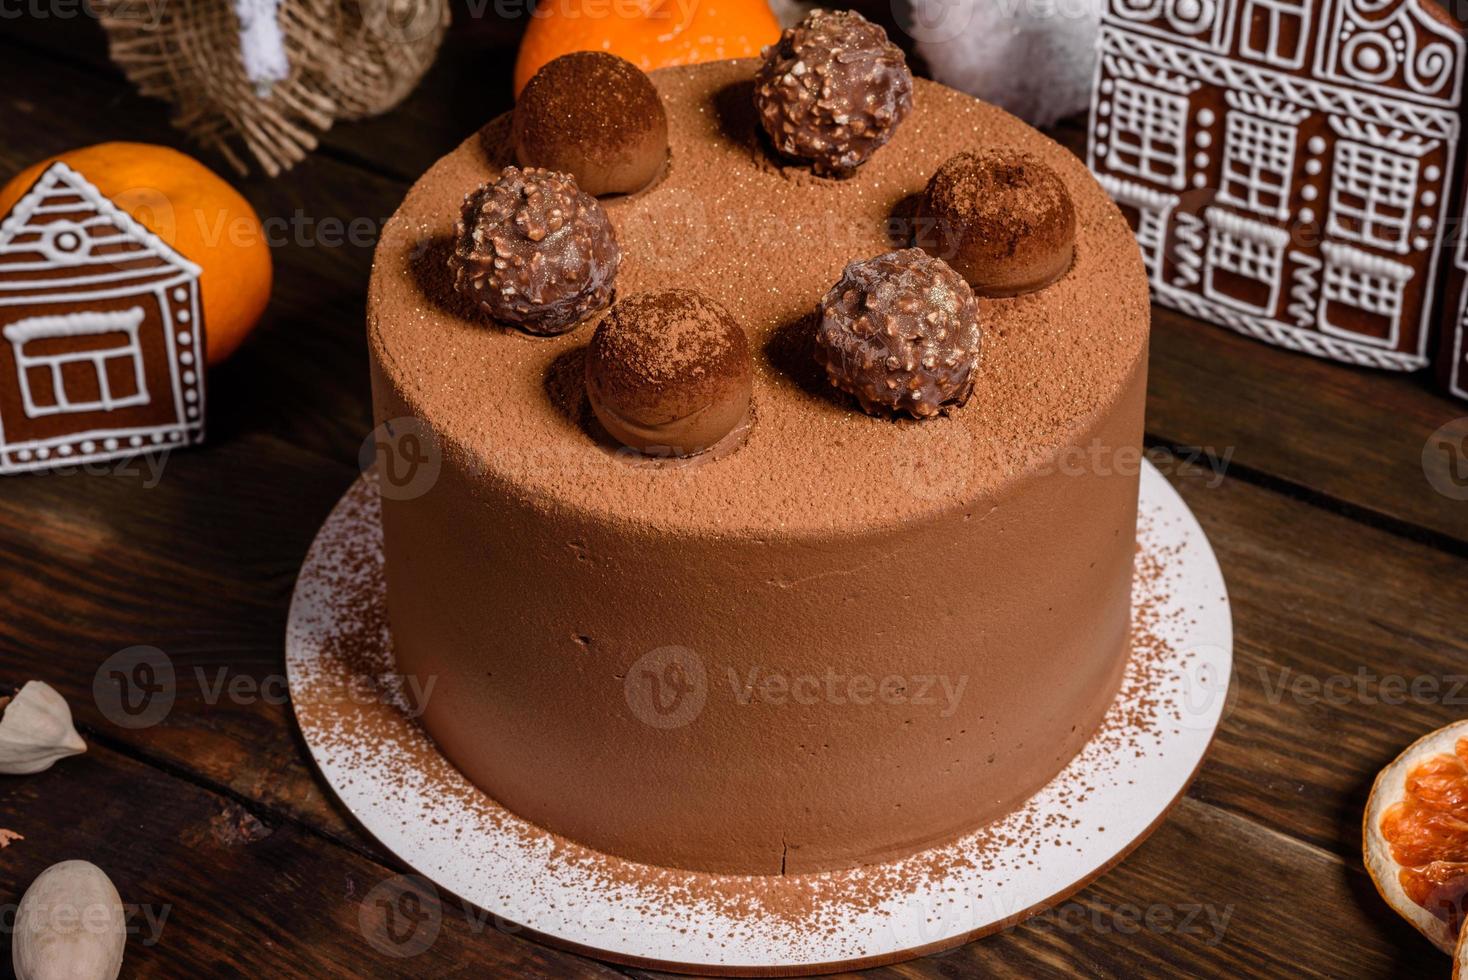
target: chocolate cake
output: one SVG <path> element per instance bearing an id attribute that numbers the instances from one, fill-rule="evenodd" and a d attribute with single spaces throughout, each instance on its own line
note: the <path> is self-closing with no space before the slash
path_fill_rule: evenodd
<path id="1" fill-rule="evenodd" d="M 1060 771 L 1097 728 L 1117 689 L 1127 656 L 1149 317 L 1147 283 L 1132 231 L 1077 158 L 1004 112 L 936 84 L 911 80 L 910 104 L 889 52 L 873 50 L 891 107 L 853 155 L 821 142 L 850 128 L 849 116 L 770 108 L 783 79 L 754 59 L 667 69 L 650 75 L 666 115 L 667 157 L 649 187 L 599 199 L 621 255 L 606 308 L 598 291 L 560 335 L 536 335 L 455 289 L 455 269 L 484 269 L 480 283 L 517 282 L 509 266 L 536 267 L 543 242 L 508 241 L 503 257 L 464 246 L 464 202 L 513 166 L 542 167 L 506 117 L 495 120 L 424 174 L 387 226 L 376 256 L 367 311 L 377 421 L 413 417 L 437 439 L 441 471 L 427 492 L 382 500 L 390 621 L 399 670 L 421 678 L 423 724 L 450 760 L 498 802 L 547 830 L 624 859 L 689 869 L 771 876 L 862 865 L 948 841 L 1013 810 Z M 962 186 L 996 187 L 1035 211 L 1009 216 L 978 200 L 979 238 L 923 236 L 924 192 L 945 162 L 970 150 L 1018 155 L 1023 172 L 988 172 L 971 156 L 943 182 L 938 220 L 968 220 Z M 993 297 L 963 281 L 1005 259 L 993 238 L 1035 220 L 1045 241 L 1018 240 Z M 761 115 L 829 128 L 774 146 Z M 556 220 L 598 220 L 583 201 Z M 823 59 L 850 63 L 821 33 Z M 1047 195 L 1037 202 L 1014 189 L 1028 180 Z M 716 422 L 687 421 L 707 405 Z"/>

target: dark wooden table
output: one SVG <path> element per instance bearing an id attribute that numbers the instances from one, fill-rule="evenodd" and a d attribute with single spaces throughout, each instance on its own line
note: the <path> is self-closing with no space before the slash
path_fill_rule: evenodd
<path id="1" fill-rule="evenodd" d="M 69 698 L 91 751 L 32 778 L 0 777 L 0 826 L 25 836 L 0 852 L 2 925 L 27 882 L 53 861 L 84 857 L 106 868 L 135 910 L 125 976 L 643 976 L 541 945 L 443 895 L 438 941 L 412 960 L 385 956 L 363 931 L 377 913 L 364 895 L 404 870 L 337 806 L 311 768 L 284 696 L 282 646 L 286 612 L 298 566 L 322 519 L 356 475 L 357 452 L 370 427 L 362 309 L 374 228 L 393 210 L 414 176 L 486 119 L 507 108 L 515 24 L 461 23 L 422 89 L 390 117 L 336 128 L 307 162 L 275 182 L 257 176 L 238 182 L 276 236 L 276 290 L 266 322 L 235 358 L 211 375 L 209 445 L 169 458 L 160 480 L 139 466 L 100 475 L 29 475 L 0 482 L 0 688 L 44 678 Z M 1236 697 L 1195 785 L 1156 834 L 1123 863 L 1055 912 L 942 955 L 871 972 L 891 977 L 1326 975 L 1340 977 L 1447 976 L 1448 962 L 1384 906 L 1361 867 L 1359 829 L 1365 795 L 1375 772 L 1415 737 L 1468 712 L 1468 504 L 1438 492 L 1424 471 L 1423 450 L 1438 427 L 1468 413 L 1415 378 L 1369 373 L 1283 352 L 1159 309 L 1154 320 L 1147 440 L 1212 539 L 1231 591 L 1236 630 Z M 0 177 L 55 151 L 114 138 L 187 146 L 168 125 L 166 107 L 135 95 L 108 63 L 100 28 L 77 8 L 56 4 L 0 26 Z M 142 643 L 164 650 L 177 669 L 178 697 L 162 723 L 132 730 L 113 723 L 92 693 L 99 666 L 117 651 Z M 1200 449 L 1228 462 L 1225 477 L 1186 464 Z M 1078 126 L 1057 135 L 1079 149 Z"/>

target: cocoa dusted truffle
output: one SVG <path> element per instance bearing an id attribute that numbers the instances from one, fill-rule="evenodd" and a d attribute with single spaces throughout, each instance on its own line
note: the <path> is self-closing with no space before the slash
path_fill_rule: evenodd
<path id="1" fill-rule="evenodd" d="M 634 296 L 616 303 L 596 329 L 586 355 L 586 379 L 590 405 L 608 433 L 627 446 L 649 454 L 690 456 L 711 448 L 744 421 L 751 397 L 752 360 L 744 330 L 723 307 L 694 290 L 677 289 Z"/>
<path id="2" fill-rule="evenodd" d="M 981 295 L 991 297 L 1013 296 L 1043 288 L 1062 277 L 1072 265 L 1077 221 L 1070 193 L 1054 170 L 1036 157 L 1014 151 L 988 150 L 959 153 L 943 164 L 930 180 L 918 212 L 917 243 L 946 260 Z"/>
<path id="3" fill-rule="evenodd" d="M 811 163 L 815 174 L 847 177 L 889 139 L 912 108 L 913 81 L 902 51 L 890 42 L 884 30 L 853 11 L 814 10 L 798 24 L 784 31 L 778 42 L 762 51 L 763 61 L 757 72 L 754 101 L 764 129 L 779 152 Z"/>
<path id="4" fill-rule="evenodd" d="M 820 303 L 815 353 L 833 385 L 856 397 L 866 413 L 903 412 L 926 419 L 967 402 L 975 384 L 980 345 L 977 301 L 967 283 L 949 265 L 919 249 L 906 249 L 851 263 Z"/>
<path id="5" fill-rule="evenodd" d="M 562 55 L 541 67 L 521 94 L 513 112 L 512 141 L 519 164 L 572 173 L 582 190 L 595 196 L 634 192 L 648 185 L 662 169 L 668 153 L 668 120 L 657 91 L 645 73 L 626 60 L 606 52 L 590 51 Z"/>
<path id="6" fill-rule="evenodd" d="M 505 168 L 498 180 L 467 194 L 456 229 L 455 249 L 449 260 L 457 290 L 474 300 L 487 314 L 499 321 L 515 324 L 530 333 L 545 335 L 563 333 L 610 300 L 621 255 L 611 224 L 598 201 L 579 189 L 573 177 L 541 169 Z"/>

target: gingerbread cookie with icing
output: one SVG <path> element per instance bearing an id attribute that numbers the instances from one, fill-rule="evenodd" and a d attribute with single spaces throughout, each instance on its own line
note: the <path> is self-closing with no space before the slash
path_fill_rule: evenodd
<path id="1" fill-rule="evenodd" d="M 1360 365 L 1410 371 L 1428 364 L 1429 326 L 1462 122 L 1465 52 L 1465 27 L 1434 0 L 1108 0 L 1102 24 L 1101 68 L 1090 115 L 1090 166 L 1136 230 L 1156 301 L 1280 346 Z"/>
<path id="2" fill-rule="evenodd" d="M 101 194 L 84 176 L 60 161 L 50 166 L 0 223 L 0 474 L 86 463 L 201 442 L 204 434 L 204 331 L 198 267 Z"/>
<path id="3" fill-rule="evenodd" d="M 1441 307 L 1441 325 L 1439 351 L 1436 363 L 1439 382 L 1450 394 L 1468 401 L 1468 200 L 1464 200 L 1462 212 L 1447 247 L 1451 247 L 1453 264 L 1448 276 L 1448 284 Z M 1468 166 L 1464 167 L 1464 184 L 1468 186 Z"/>

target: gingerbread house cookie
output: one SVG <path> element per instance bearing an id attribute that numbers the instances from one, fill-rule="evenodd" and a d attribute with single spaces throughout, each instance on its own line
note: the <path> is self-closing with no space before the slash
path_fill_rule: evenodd
<path id="1" fill-rule="evenodd" d="M 1433 0 L 1109 0 L 1103 19 L 1099 73 L 1090 116 L 1090 166 L 1133 224 L 1157 301 L 1271 343 L 1359 365 L 1410 371 L 1428 364 L 1429 325 L 1461 127 L 1465 28 Z"/>
<path id="2" fill-rule="evenodd" d="M 1468 399 L 1468 193 L 1464 194 L 1463 211 L 1446 246 L 1452 250 L 1453 263 L 1442 305 L 1440 345 L 1436 363 L 1439 381 L 1449 393 L 1459 398 Z M 1464 190 L 1468 192 L 1468 171 L 1465 171 Z"/>
<path id="3" fill-rule="evenodd" d="M 204 424 L 204 340 L 198 268 L 110 201 L 80 174 L 59 161 L 49 168 L 0 224 L 0 473 L 46 468 L 177 447 L 202 440 Z"/>

